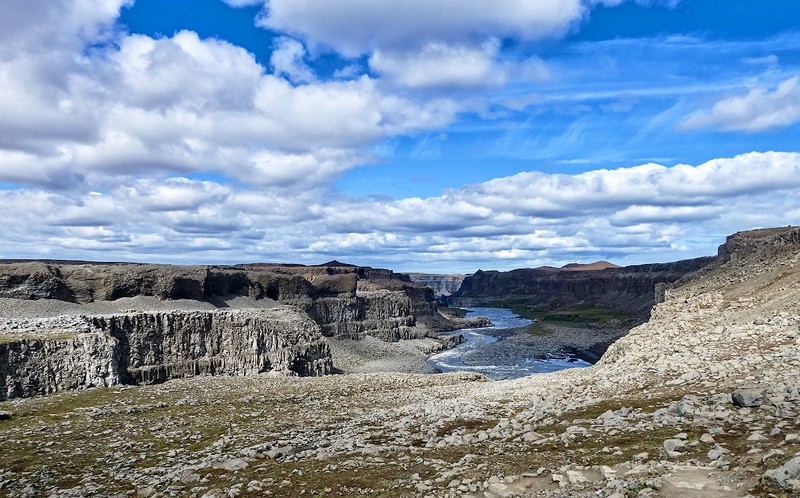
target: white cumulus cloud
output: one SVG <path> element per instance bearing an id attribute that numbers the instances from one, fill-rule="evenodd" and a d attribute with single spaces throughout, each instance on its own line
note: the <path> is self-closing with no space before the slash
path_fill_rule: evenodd
<path id="1" fill-rule="evenodd" d="M 313 2 L 309 0 L 271 0 L 268 5 L 268 14 L 260 20 L 265 26 L 304 37 L 310 44 L 332 48 L 348 56 L 357 56 L 377 49 L 390 50 L 418 49 L 430 43 L 464 44 L 496 37 L 512 37 L 530 40 L 563 34 L 577 21 L 583 18 L 588 8 L 582 0 L 500 0 L 490 4 L 477 0 L 442 0 L 434 2 L 423 0 L 392 0 L 377 2 L 366 2 L 359 0 L 331 0 L 323 2 Z"/>
<path id="2" fill-rule="evenodd" d="M 476 267 L 503 268 L 607 259 L 619 262 L 665 261 L 710 254 L 729 232 L 761 226 L 785 225 L 800 217 L 800 153 L 766 152 L 712 160 L 699 165 L 666 166 L 653 164 L 570 175 L 528 172 L 455 189 L 435 197 L 380 200 L 331 196 L 317 190 L 292 191 L 281 188 L 252 189 L 238 185 L 175 177 L 163 180 L 125 178 L 104 192 L 52 191 L 36 188 L 0 191 L 0 224 L 5 230 L 0 252 L 9 256 L 46 257 L 54 251 L 62 257 L 172 261 L 176 262 L 289 261 L 312 263 L 338 258 L 362 264 L 389 265 L 401 270 L 475 271 Z M 311 172 L 324 157 L 297 155 L 287 167 Z M 263 167 L 267 169 L 272 160 L 266 156 Z"/>

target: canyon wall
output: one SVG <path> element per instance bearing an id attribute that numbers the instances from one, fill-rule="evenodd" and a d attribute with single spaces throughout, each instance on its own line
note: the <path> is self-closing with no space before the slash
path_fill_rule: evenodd
<path id="1" fill-rule="evenodd" d="M 635 315 L 647 314 L 656 301 L 656 284 L 669 284 L 713 262 L 715 258 L 698 258 L 670 263 L 641 265 L 595 270 L 521 269 L 504 272 L 480 270 L 465 279 L 460 288 L 450 299 L 452 304 L 466 306 L 495 301 L 524 298 L 544 306 L 594 305 L 625 311 Z"/>
<path id="2" fill-rule="evenodd" d="M 0 399 L 48 394 L 59 390 L 92 387 L 106 387 L 122 384 L 150 384 L 177 378 L 199 375 L 249 375 L 266 372 L 277 372 L 287 375 L 316 376 L 328 374 L 332 368 L 329 348 L 315 323 L 291 307 L 279 307 L 267 310 L 235 310 L 146 312 L 84 317 L 73 327 L 47 319 L 28 321 L 29 330 L 16 328 L 14 334 L 0 334 Z"/>
<path id="3" fill-rule="evenodd" d="M 368 334 L 385 341 L 430 337 L 467 325 L 439 315 L 432 289 L 412 282 L 408 276 L 385 270 L 334 264 L 319 266 L 257 264 L 234 266 L 188 266 L 42 261 L 5 261 L 0 264 L 0 368 L 0 399 L 46 394 L 63 389 L 149 383 L 196 375 L 246 375 L 277 371 L 292 375 L 315 376 L 330 373 L 332 364 L 329 347 L 323 336 L 359 340 Z M 51 318 L 28 316 L 21 321 L 12 318 L 21 300 L 42 305 L 42 309 L 66 309 L 68 315 Z M 102 313 L 109 307 L 123 313 Z M 170 301 L 179 309 L 168 310 Z"/>
<path id="4" fill-rule="evenodd" d="M 231 296 L 242 296 L 256 301 L 271 300 L 299 307 L 316 321 L 325 335 L 343 338 L 360 339 L 366 334 L 388 341 L 424 336 L 428 333 L 455 329 L 460 327 L 438 314 L 433 292 L 424 286 L 413 282 L 408 276 L 387 270 L 338 264 L 315 266 L 260 264 L 229 266 L 184 266 L 117 263 L 79 263 L 36 261 L 0 262 L 0 298 L 33 299 L 52 299 L 76 303 L 111 301 L 128 297 L 153 297 L 163 300 L 185 299 L 225 305 L 225 299 Z M 425 328 L 415 327 L 418 323 L 425 324 Z"/>

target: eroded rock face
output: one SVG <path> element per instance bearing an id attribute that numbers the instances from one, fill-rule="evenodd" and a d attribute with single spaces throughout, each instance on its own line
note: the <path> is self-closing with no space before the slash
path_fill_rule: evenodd
<path id="1" fill-rule="evenodd" d="M 38 338 L 24 338 L 0 344 L 0 400 L 48 394 L 61 390 L 91 387 L 108 387 L 120 384 L 118 340 L 108 335 L 99 333 L 80 333 L 71 338 L 67 337 L 59 338 L 46 337 Z"/>
<path id="2" fill-rule="evenodd" d="M 332 366 L 329 348 L 320 335 L 318 327 L 307 317 L 286 306 L 268 310 L 194 311 L 150 312 L 86 317 L 92 332 L 76 332 L 73 337 L 41 337 L 10 340 L 0 345 L 0 399 L 46 394 L 60 390 L 88 387 L 106 387 L 124 383 L 147 384 L 196 375 L 248 375 L 273 371 L 289 375 L 316 376 L 330 373 Z"/>
<path id="3" fill-rule="evenodd" d="M 372 291 L 350 298 L 327 298 L 295 301 L 295 304 L 306 311 L 320 326 L 323 334 L 332 337 L 358 340 L 368 335 L 391 342 L 401 339 L 420 338 L 425 336 L 425 332 L 414 328 L 416 321 L 412 301 L 406 294 L 396 291 Z"/>

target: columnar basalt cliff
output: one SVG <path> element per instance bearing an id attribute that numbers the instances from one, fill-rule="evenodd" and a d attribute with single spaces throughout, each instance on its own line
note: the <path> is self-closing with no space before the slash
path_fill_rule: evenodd
<path id="1" fill-rule="evenodd" d="M 719 247 L 718 254 L 722 260 L 735 262 L 744 258 L 756 256 L 768 259 L 788 249 L 796 248 L 800 241 L 800 227 L 788 227 L 760 229 L 736 233 L 727 237 L 726 242 Z"/>
<path id="2" fill-rule="evenodd" d="M 28 330 L 16 328 L 14 335 L 0 333 L 0 399 L 46 394 L 61 390 L 89 387 L 106 387 L 122 384 L 151 384 L 171 379 L 200 375 L 249 375 L 266 372 L 277 372 L 288 375 L 316 376 L 328 374 L 331 370 L 330 352 L 317 327 L 311 320 L 289 307 L 279 307 L 267 310 L 236 310 L 146 312 L 101 316 L 81 317 L 70 324 L 63 319 L 27 322 Z"/>

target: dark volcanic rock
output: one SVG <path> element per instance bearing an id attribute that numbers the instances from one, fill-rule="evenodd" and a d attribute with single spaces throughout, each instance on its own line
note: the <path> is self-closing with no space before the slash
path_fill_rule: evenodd
<path id="1" fill-rule="evenodd" d="M 788 227 L 760 229 L 741 232 L 728 236 L 725 243 L 719 247 L 718 252 L 719 258 L 724 261 L 737 261 L 749 257 L 756 256 L 766 259 L 771 258 L 785 250 L 795 251 L 800 243 L 800 227 Z"/>

